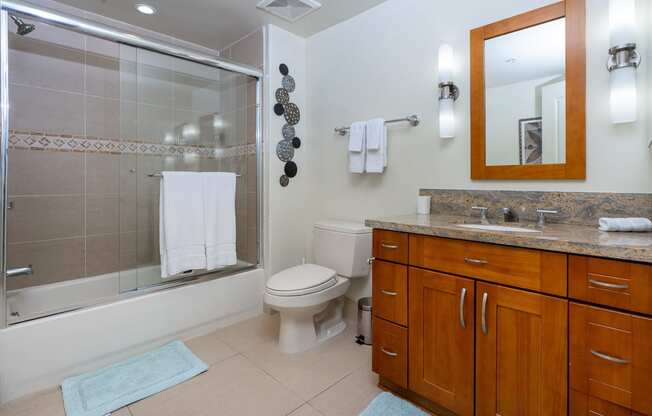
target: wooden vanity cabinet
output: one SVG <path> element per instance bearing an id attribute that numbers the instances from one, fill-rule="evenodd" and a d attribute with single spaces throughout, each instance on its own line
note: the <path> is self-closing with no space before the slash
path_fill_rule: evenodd
<path id="1" fill-rule="evenodd" d="M 449 409 L 462 416 L 473 415 L 474 343 L 475 320 L 474 313 L 474 281 L 445 274 L 410 267 L 409 274 L 409 291 L 410 315 L 409 326 L 409 388 L 420 395 Z"/>
<path id="2" fill-rule="evenodd" d="M 478 282 L 476 286 L 476 397 L 476 415 L 564 415 L 567 411 L 567 325 L 568 302 L 554 297 Z"/>

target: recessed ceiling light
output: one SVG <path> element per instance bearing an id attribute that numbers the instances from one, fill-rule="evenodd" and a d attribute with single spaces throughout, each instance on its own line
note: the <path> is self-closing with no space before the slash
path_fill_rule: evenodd
<path id="1" fill-rule="evenodd" d="M 154 7 L 150 5 L 142 3 L 140 3 L 135 5 L 136 10 L 141 13 L 147 15 L 153 15 L 157 13 L 157 9 Z"/>

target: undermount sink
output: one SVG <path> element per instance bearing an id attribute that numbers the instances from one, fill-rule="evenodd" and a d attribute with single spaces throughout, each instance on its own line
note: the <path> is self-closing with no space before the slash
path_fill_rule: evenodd
<path id="1" fill-rule="evenodd" d="M 516 227 L 504 226 L 500 225 L 482 224 L 456 224 L 456 226 L 466 228 L 482 230 L 491 231 L 507 232 L 522 233 L 540 233 L 541 231 L 528 228 Z"/>

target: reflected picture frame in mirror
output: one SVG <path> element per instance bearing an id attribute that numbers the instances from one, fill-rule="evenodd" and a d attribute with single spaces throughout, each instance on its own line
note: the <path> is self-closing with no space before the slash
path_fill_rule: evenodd
<path id="1" fill-rule="evenodd" d="M 585 0 L 566 0 L 477 28 L 470 32 L 471 55 L 471 180 L 494 180 L 499 179 L 518 180 L 586 179 L 586 152 L 585 148 L 586 112 L 586 79 Z M 560 140 L 556 160 L 540 156 L 529 163 L 523 153 L 527 151 L 523 143 L 527 140 L 526 133 L 535 133 L 532 129 L 536 129 L 535 120 L 525 121 L 540 115 L 534 114 L 515 118 L 513 127 L 514 137 L 509 139 L 513 141 L 515 155 L 506 163 L 492 163 L 487 151 L 488 138 L 487 131 L 486 64 L 485 48 L 487 41 L 546 24 L 561 20 L 565 29 L 565 39 L 563 84 L 565 107 L 563 112 L 565 123 L 562 134 L 564 141 Z M 536 150 L 536 140 L 529 143 L 530 150 Z M 539 146 L 538 152 L 543 152 L 542 145 Z"/>

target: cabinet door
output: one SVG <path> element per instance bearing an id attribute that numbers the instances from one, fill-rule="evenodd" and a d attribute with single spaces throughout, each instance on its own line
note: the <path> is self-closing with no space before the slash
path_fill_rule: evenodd
<path id="1" fill-rule="evenodd" d="M 411 268 L 409 272 L 409 353 L 409 388 L 430 400 L 447 408 L 462 416 L 473 414 L 474 310 L 474 284 L 472 280 L 455 277 L 450 275 Z"/>
<path id="2" fill-rule="evenodd" d="M 567 388 L 568 302 L 557 298 L 478 282 L 476 289 L 476 414 L 496 416 L 565 415 L 567 411 Z"/>
<path id="3" fill-rule="evenodd" d="M 376 316 L 403 326 L 407 326 L 408 322 L 408 273 L 407 266 L 378 260 L 373 261 L 372 286 L 373 314 Z"/>

